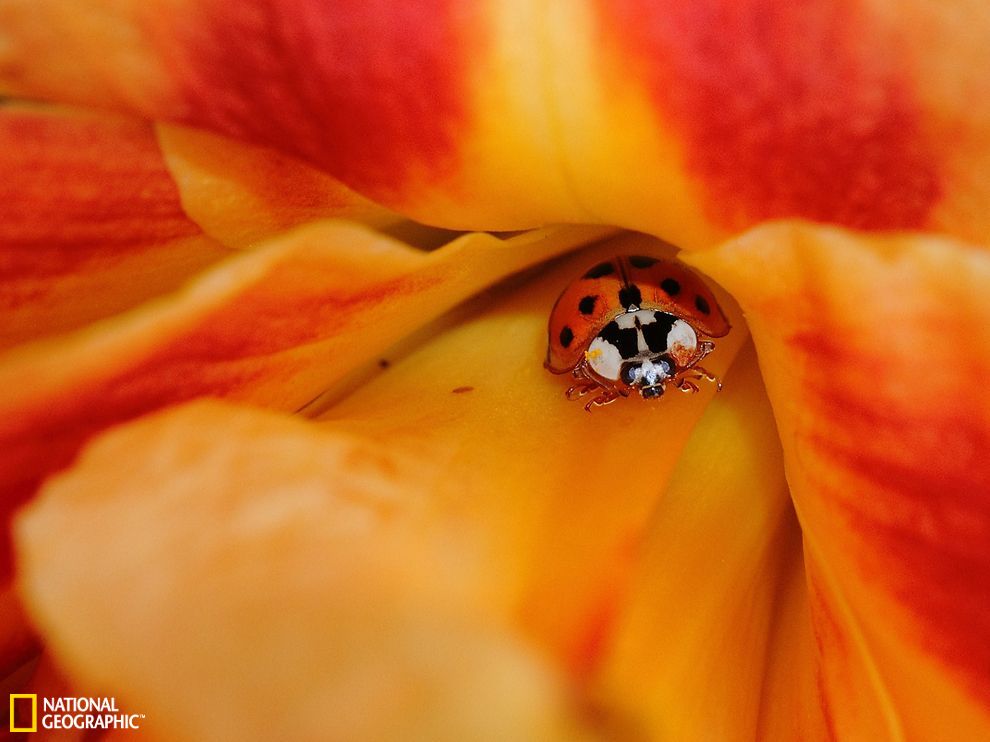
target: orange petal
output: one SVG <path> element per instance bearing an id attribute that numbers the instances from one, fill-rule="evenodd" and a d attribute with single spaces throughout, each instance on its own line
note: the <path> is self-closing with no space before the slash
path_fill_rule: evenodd
<path id="1" fill-rule="evenodd" d="M 581 739 L 559 676 L 489 611 L 473 542 L 446 524 L 424 519 L 433 481 L 442 476 L 443 462 L 416 458 L 369 440 L 268 413 L 202 401 L 136 422 L 100 437 L 69 473 L 53 481 L 18 521 L 21 587 L 54 655 L 75 683 L 120 697 L 121 704 L 147 715 L 148 729 L 163 739 L 435 739 L 440 740 Z"/>
<path id="2" fill-rule="evenodd" d="M 758 734 L 766 663 L 778 626 L 792 618 L 778 614 L 793 607 L 777 602 L 779 585 L 793 563 L 800 563 L 799 534 L 785 482 L 780 445 L 752 346 L 748 346 L 737 358 L 726 376 L 727 389 L 710 404 L 691 436 L 645 531 L 627 596 L 615 608 L 615 624 L 597 684 L 606 704 L 621 711 L 648 739 L 731 740 L 767 739 Z"/>
<path id="3" fill-rule="evenodd" d="M 209 234 L 226 245 L 245 247 L 304 223 L 323 218 L 340 218 L 380 227 L 396 223 L 400 217 L 358 195 L 330 176 L 295 159 L 271 149 L 255 147 L 204 132 L 174 126 L 158 125 L 157 134 L 167 165 L 177 184 L 185 211 Z"/>
<path id="4" fill-rule="evenodd" d="M 139 122 L 20 106 L 0 106 L 0 236 L 0 350 L 30 339 L 75 329 L 177 288 L 186 278 L 229 254 L 186 217 L 150 126 Z"/>
<path id="5" fill-rule="evenodd" d="M 818 665 L 820 654 L 813 631 L 810 612 L 806 571 L 800 543 L 796 542 L 784 547 L 790 550 L 790 555 L 780 576 L 775 601 L 775 610 L 761 687 L 760 717 L 755 739 L 768 742 L 791 742 L 795 740 L 833 742 L 839 737 L 826 719 L 822 680 Z M 854 733 L 852 739 L 861 736 Z"/>
<path id="6" fill-rule="evenodd" d="M 31 344 L 0 358 L 0 481 L 3 485 L 3 512 L 9 513 L 45 475 L 66 465 L 87 438 L 101 429 L 167 405 L 199 396 L 227 397 L 285 410 L 294 410 L 318 395 L 324 388 L 458 302 L 511 273 L 601 235 L 602 231 L 576 227 L 526 234 L 504 241 L 489 235 L 468 235 L 432 253 L 423 253 L 357 226 L 330 223 L 310 226 L 214 268 L 179 293 L 88 331 L 55 341 Z"/>
<path id="7" fill-rule="evenodd" d="M 592 265 L 616 254 L 670 254 L 669 246 L 642 235 L 626 235 L 577 254 L 516 289 L 481 298 L 467 318 L 411 352 L 390 354 L 392 366 L 360 381 L 360 387 L 326 413 L 327 425 L 334 430 L 356 431 L 380 441 L 380 446 L 411 451 L 425 459 L 443 461 L 443 477 L 433 485 L 433 504 L 442 519 L 454 519 L 485 552 L 485 580 L 498 595 L 501 607 L 578 676 L 595 665 L 601 646 L 599 638 L 630 566 L 630 559 L 692 429 L 714 392 L 707 390 L 691 396 L 670 393 L 656 404 L 634 397 L 589 414 L 563 397 L 569 381 L 544 371 L 549 313 L 562 288 Z M 716 374 L 726 370 L 747 335 L 734 303 L 719 290 L 718 296 L 735 329 L 720 341 L 709 366 Z"/>
<path id="8" fill-rule="evenodd" d="M 28 624 L 18 596 L 13 591 L 12 586 L 8 584 L 0 593 L 0 678 L 7 677 L 38 652 L 38 642 L 34 632 Z"/>
<path id="9" fill-rule="evenodd" d="M 982 240 L 990 224 L 984 205 L 990 196 L 990 104 L 983 103 L 990 53 L 983 42 L 990 14 L 978 0 L 955 3 L 952 12 L 917 0 L 890 12 L 878 3 L 819 0 L 789 7 L 764 0 L 699 0 L 678 4 L 633 0 L 555 4 L 458 3 L 453 0 L 421 0 L 401 6 L 363 2 L 187 0 L 99 0 L 79 7 L 52 0 L 6 0 L 0 7 L 0 83 L 14 92 L 124 108 L 152 117 L 190 124 L 286 151 L 317 165 L 364 194 L 426 221 L 452 227 L 515 228 L 548 221 L 599 221 L 639 228 L 696 248 L 768 217 L 800 216 L 863 228 L 930 228 Z"/>
<path id="10" fill-rule="evenodd" d="M 990 737 L 990 579 L 990 457 L 990 397 L 980 382 L 990 371 L 990 257 L 981 249 L 960 243 L 908 235 L 871 238 L 799 224 L 781 224 L 759 229 L 715 252 L 692 256 L 692 262 L 711 272 L 733 290 L 747 313 L 782 437 L 788 476 L 805 536 L 812 610 L 821 654 L 819 670 L 833 727 L 839 736 L 872 727 L 883 737 L 976 739 Z"/>

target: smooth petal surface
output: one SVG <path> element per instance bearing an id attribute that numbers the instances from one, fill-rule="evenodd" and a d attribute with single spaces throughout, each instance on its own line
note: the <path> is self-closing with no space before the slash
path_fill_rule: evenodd
<path id="1" fill-rule="evenodd" d="M 185 214 L 150 125 L 116 118 L 22 106 L 0 106 L 0 281 L 0 350 L 28 340 L 79 328 L 177 288 L 187 278 L 230 254 L 210 238 Z"/>
<path id="2" fill-rule="evenodd" d="M 694 396 L 671 392 L 655 404 L 633 397 L 590 414 L 563 396 L 569 380 L 544 371 L 548 314 L 563 286 L 590 266 L 616 254 L 669 254 L 670 246 L 641 235 L 627 235 L 576 254 L 517 289 L 482 298 L 465 319 L 407 354 L 390 353 L 391 367 L 361 381 L 361 386 L 325 414 L 328 427 L 372 437 L 383 447 L 408 450 L 425 459 L 441 462 L 442 477 L 435 483 L 432 504 L 444 519 L 456 519 L 483 551 L 486 584 L 498 594 L 497 603 L 577 676 L 584 677 L 596 666 L 645 528 L 694 426 L 714 394 L 709 388 Z M 714 373 L 724 373 L 747 336 L 732 299 L 717 293 L 735 329 L 722 340 L 707 364 Z"/>
<path id="3" fill-rule="evenodd" d="M 263 740 L 273 739 L 430 740 L 581 739 L 580 726 L 569 708 L 561 679 L 489 610 L 471 539 L 423 517 L 440 462 L 416 458 L 369 440 L 268 413 L 202 402 L 131 424 L 98 440 L 70 473 L 52 482 L 18 523 L 21 587 L 58 660 L 80 686 L 120 696 L 122 704 L 148 715 L 144 725 L 160 739 Z"/>
<path id="4" fill-rule="evenodd" d="M 184 209 L 204 231 L 225 245 L 249 247 L 296 226 L 323 218 L 340 218 L 382 228 L 400 221 L 401 217 L 361 197 L 330 176 L 278 151 L 248 145 L 204 132 L 176 126 L 158 125 L 155 130 L 169 170 L 176 182 Z"/>
<path id="5" fill-rule="evenodd" d="M 17 93 L 110 106 L 200 127 L 292 153 L 322 168 L 364 194 L 426 222 L 457 228 L 513 229 L 553 221 L 599 221 L 642 229 L 689 247 L 701 247 L 767 218 L 797 216 L 865 229 L 926 228 L 982 241 L 990 231 L 985 205 L 990 194 L 990 103 L 984 103 L 990 58 L 985 39 L 990 13 L 980 0 L 934 4 L 917 0 L 892 6 L 879 0 L 817 0 L 789 8 L 767 0 L 508 2 L 463 4 L 452 0 L 420 0 L 410 3 L 249 0 L 101 0 L 81 6 L 54 0 L 1 0 L 0 84 Z"/>
<path id="6" fill-rule="evenodd" d="M 760 734 L 763 681 L 776 627 L 793 618 L 777 615 L 794 607 L 778 601 L 780 583 L 800 559 L 800 533 L 790 505 L 779 441 L 752 345 L 738 355 L 727 375 L 728 387 L 711 403 L 691 435 L 644 532 L 626 598 L 617 606 L 614 633 L 609 640 L 596 685 L 608 707 L 620 709 L 650 740 L 767 740 Z"/>
<path id="7" fill-rule="evenodd" d="M 6 677 L 38 651 L 38 639 L 28 625 L 19 600 L 11 587 L 7 586 L 0 593 L 0 677 Z"/>
<path id="8" fill-rule="evenodd" d="M 869 238 L 831 229 L 798 224 L 780 224 L 758 229 L 714 252 L 692 256 L 691 262 L 719 278 L 742 303 L 754 336 L 783 443 L 787 473 L 804 533 L 811 608 L 820 655 L 818 672 L 829 722 L 837 737 L 904 739 L 980 739 L 990 734 L 990 552 L 990 397 L 980 382 L 990 371 L 990 259 L 983 250 L 961 243 L 909 235 Z"/>
<path id="9" fill-rule="evenodd" d="M 513 727 L 489 726 L 496 738 L 515 738 L 536 719 L 543 729 L 562 714 L 556 682 L 518 642 L 534 642 L 582 684 L 599 663 L 638 543 L 682 449 L 714 392 L 672 396 L 657 404 L 632 399 L 591 416 L 562 396 L 566 382 L 544 371 L 547 314 L 563 284 L 604 256 L 625 252 L 667 254 L 670 247 L 644 236 L 625 236 L 583 251 L 518 287 L 503 286 L 480 298 L 425 342 L 385 353 L 391 364 L 329 409 L 316 432 L 302 424 L 202 408 L 137 423 L 104 437 L 46 495 L 24 522 L 18 566 L 33 614 L 76 681 L 143 694 L 127 700 L 154 708 L 169 725 L 233 723 L 197 720 L 199 674 L 233 707 L 249 704 L 244 728 L 257 723 L 255 683 L 310 684 L 316 693 L 342 693 L 336 724 L 351 724 L 348 708 L 363 710 L 383 693 L 405 709 L 403 685 L 391 683 L 394 671 L 417 679 L 445 716 L 459 708 L 477 708 L 463 694 L 483 696 L 486 726 L 497 709 Z M 201 643 L 233 619 L 253 645 L 267 646 L 258 626 L 303 638 L 316 625 L 332 661 L 312 648 L 301 651 L 304 672 L 253 673 L 239 628 L 214 650 Z M 135 568 L 121 572 L 115 556 L 73 514 L 78 506 L 111 531 L 133 533 L 136 543 L 118 543 Z M 722 374 L 747 338 L 734 303 L 717 292 L 736 329 L 719 343 L 709 365 Z M 121 591 L 128 610 L 93 610 L 92 579 L 105 575 L 139 587 Z M 191 679 L 188 692 L 148 660 L 161 644 L 147 640 L 160 631 L 176 649 L 176 676 Z M 421 728 L 391 704 L 361 723 L 379 720 L 380 729 Z M 654 448 L 630 447 L 628 430 L 649 430 L 655 424 L 665 432 Z M 159 583 L 140 586 L 179 543 L 190 558 L 171 561 Z M 406 652 L 409 631 L 430 650 L 426 671 Z M 358 690 L 345 693 L 317 676 L 342 662 L 332 677 Z M 260 535 L 274 559 L 248 549 L 242 540 Z M 349 667 L 364 667 L 384 684 L 355 679 Z M 258 569 L 274 587 L 260 593 L 254 587 Z M 229 684 L 230 653 L 244 670 Z M 322 493 L 328 486 L 347 507 L 342 511 Z M 278 639 L 279 652 L 293 652 L 296 640 Z M 217 656 L 217 668 L 198 674 L 203 662 Z M 118 623 L 144 627 L 137 635 L 116 628 Z M 458 731 L 476 728 L 457 714 Z M 370 517 L 356 502 L 372 500 Z M 338 533 L 349 551 L 335 552 Z M 516 711 L 520 689 L 530 699 Z M 361 725 L 345 728 L 360 738 Z M 156 473 L 186 471 L 180 478 Z"/>
<path id="10" fill-rule="evenodd" d="M 434 252 L 424 253 L 358 226 L 329 222 L 304 228 L 215 268 L 177 294 L 72 337 L 22 347 L 0 359 L 0 463 L 4 489 L 3 506 L 7 512 L 33 490 L 45 475 L 66 465 L 86 438 L 106 427 L 174 403 L 201 396 L 225 397 L 289 411 L 306 404 L 333 382 L 460 301 L 509 274 L 602 235 L 604 231 L 578 227 L 532 233 L 505 240 L 483 234 L 468 235 Z"/>

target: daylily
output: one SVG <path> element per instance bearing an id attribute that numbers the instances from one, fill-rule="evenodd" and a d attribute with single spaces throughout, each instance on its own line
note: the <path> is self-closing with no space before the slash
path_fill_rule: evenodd
<path id="1" fill-rule="evenodd" d="M 146 718 L 145 731 L 164 739 L 990 739 L 990 364 L 990 210 L 989 11 L 980 4 L 725 1 L 524 3 L 129 0 L 0 0 L 0 90 L 22 101 L 0 107 L 0 258 L 3 265 L 0 374 L 0 462 L 5 520 L 4 662 L 9 692 L 112 695 Z M 720 287 L 733 330 L 706 361 L 726 390 L 647 402 L 634 398 L 587 416 L 543 368 L 548 310 L 563 286 L 595 261 L 621 253 L 673 254 Z"/>

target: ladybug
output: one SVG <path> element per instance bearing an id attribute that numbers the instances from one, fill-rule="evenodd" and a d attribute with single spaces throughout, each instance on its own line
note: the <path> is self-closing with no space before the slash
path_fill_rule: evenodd
<path id="1" fill-rule="evenodd" d="M 607 405 L 636 391 L 645 399 L 659 399 L 668 385 L 690 394 L 700 390 L 694 381 L 705 379 L 722 388 L 720 380 L 698 364 L 716 347 L 708 338 L 721 338 L 732 329 L 712 292 L 697 275 L 678 262 L 639 255 L 617 256 L 595 265 L 565 288 L 553 307 L 549 321 L 549 343 L 544 366 L 554 374 L 571 374 L 577 382 L 565 392 L 569 401 L 593 394 L 585 409 Z"/>

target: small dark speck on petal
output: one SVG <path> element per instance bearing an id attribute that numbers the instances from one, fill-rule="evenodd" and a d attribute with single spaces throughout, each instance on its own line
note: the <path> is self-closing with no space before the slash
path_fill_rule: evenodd
<path id="1" fill-rule="evenodd" d="M 461 386 L 453 389 L 451 393 L 459 394 L 474 391 L 474 386 Z"/>
<path id="2" fill-rule="evenodd" d="M 386 358 L 382 358 L 378 360 L 378 366 L 382 369 L 386 369 L 390 367 L 390 363 Z"/>

